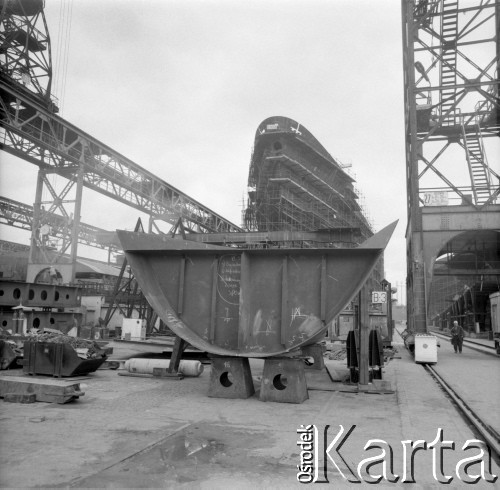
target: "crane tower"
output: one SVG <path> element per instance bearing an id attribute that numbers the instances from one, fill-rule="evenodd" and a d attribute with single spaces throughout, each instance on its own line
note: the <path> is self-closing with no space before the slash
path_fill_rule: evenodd
<path id="1" fill-rule="evenodd" d="M 498 227 L 500 184 L 499 138 L 500 130 L 498 86 L 500 14 L 499 3 L 491 0 L 402 0 L 407 192 L 408 225 L 407 230 L 407 255 L 408 319 L 410 329 L 417 332 L 426 332 L 435 264 L 446 255 L 449 259 L 449 274 L 460 265 L 460 274 L 479 277 L 498 274 Z M 475 258 L 466 264 L 467 256 Z"/>

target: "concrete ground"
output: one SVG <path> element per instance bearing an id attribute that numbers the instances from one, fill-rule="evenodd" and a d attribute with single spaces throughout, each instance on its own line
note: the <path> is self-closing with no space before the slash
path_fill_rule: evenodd
<path id="1" fill-rule="evenodd" d="M 308 371 L 309 399 L 301 404 L 261 402 L 257 394 L 245 400 L 208 398 L 209 365 L 200 377 L 179 381 L 119 376 L 117 371 L 99 370 L 80 382 L 85 396 L 65 405 L 47 403 L 21 404 L 1 402 L 0 429 L 0 488 L 57 487 L 96 488 L 232 488 L 305 488 L 296 478 L 301 455 L 297 430 L 303 425 L 315 424 L 318 430 L 320 480 L 324 480 L 322 447 L 326 428 L 326 445 L 332 444 L 342 425 L 345 432 L 355 426 L 339 451 L 343 459 L 332 449 L 331 454 L 339 469 L 329 462 L 325 477 L 338 488 L 365 487 L 369 483 L 350 483 L 340 472 L 352 480 L 347 465 L 354 471 L 364 458 L 381 455 L 381 449 L 363 449 L 370 439 L 380 439 L 379 446 L 393 452 L 394 471 L 402 480 L 404 463 L 403 440 L 425 440 L 429 445 L 442 428 L 445 440 L 455 442 L 455 450 L 444 450 L 443 474 L 453 476 L 452 487 L 471 488 L 456 477 L 455 466 L 459 460 L 479 454 L 477 450 L 462 451 L 462 445 L 474 436 L 467 424 L 457 413 L 449 400 L 421 366 L 415 363 L 404 347 L 396 344 L 397 354 L 384 368 L 384 379 L 390 382 L 394 392 L 383 394 L 349 392 L 349 387 L 339 382 L 332 382 L 326 371 Z M 415 453 L 414 482 L 406 484 L 412 488 L 437 488 L 442 486 L 433 475 L 433 451 L 429 449 Z M 340 378 L 347 373 L 344 361 L 327 361 L 330 372 Z M 251 363 L 257 388 L 263 364 L 257 360 Z M 499 482 L 492 484 L 481 479 L 473 488 L 497 488 Z M 378 463 L 369 470 L 372 476 L 383 472 L 383 463 Z M 378 486 L 384 488 L 399 485 L 383 479 Z M 479 463 L 469 469 L 469 475 L 481 472 Z M 500 476 L 499 466 L 493 461 L 491 471 Z M 452 353 L 446 353 L 446 359 L 456 359 Z"/>

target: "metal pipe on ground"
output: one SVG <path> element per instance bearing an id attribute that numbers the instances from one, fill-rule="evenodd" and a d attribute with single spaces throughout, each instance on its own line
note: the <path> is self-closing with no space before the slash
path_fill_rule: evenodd
<path id="1" fill-rule="evenodd" d="M 153 374 L 153 370 L 156 368 L 168 368 L 170 364 L 170 360 L 162 359 L 133 358 L 126 361 L 124 365 L 125 369 L 131 373 L 144 374 Z M 197 377 L 203 372 L 204 368 L 200 361 L 188 360 L 181 360 L 179 366 L 179 372 L 185 376 L 190 376 Z"/>

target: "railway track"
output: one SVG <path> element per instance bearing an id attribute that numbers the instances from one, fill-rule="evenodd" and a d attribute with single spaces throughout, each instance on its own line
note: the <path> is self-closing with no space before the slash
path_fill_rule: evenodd
<path id="1" fill-rule="evenodd" d="M 475 430 L 486 444 L 490 447 L 492 455 L 498 464 L 500 460 L 500 435 L 495 429 L 485 422 L 482 419 L 469 405 L 446 381 L 430 364 L 423 364 L 424 368 L 437 383 L 447 394 L 460 414 L 473 426 Z"/>
<path id="2" fill-rule="evenodd" d="M 471 426 L 479 439 L 482 439 L 490 447 L 492 456 L 499 465 L 500 463 L 500 434 L 486 422 L 482 418 L 470 405 L 446 380 L 441 374 L 439 374 L 433 366 L 429 364 L 422 364 L 423 367 L 447 395 L 457 410 L 467 421 Z M 471 341 L 464 342 L 464 345 L 471 349 L 478 351 L 484 354 L 498 356 L 494 347 L 477 342 Z M 443 339 L 449 340 L 451 337 L 440 333 L 432 332 L 432 334 Z M 403 338 L 398 330 L 395 331 Z"/>

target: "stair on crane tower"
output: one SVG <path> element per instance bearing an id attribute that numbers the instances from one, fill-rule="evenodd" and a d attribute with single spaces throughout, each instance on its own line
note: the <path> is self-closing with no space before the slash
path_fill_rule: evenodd
<path id="1" fill-rule="evenodd" d="M 491 195 L 489 177 L 482 144 L 482 139 L 479 126 L 476 122 L 472 131 L 468 129 L 462 124 L 462 136 L 466 152 L 467 162 L 468 162 L 473 190 L 475 203 L 477 205 L 483 204 L 488 201 Z"/>
<path id="2" fill-rule="evenodd" d="M 442 122 L 443 126 L 456 126 L 456 111 L 454 107 L 456 100 L 456 76 L 457 54 L 456 48 L 458 32 L 458 0 L 444 0 L 443 5 L 441 27 L 442 45 L 440 69 L 440 85 L 444 88 L 440 91 L 441 111 L 441 116 L 446 115 Z"/>

